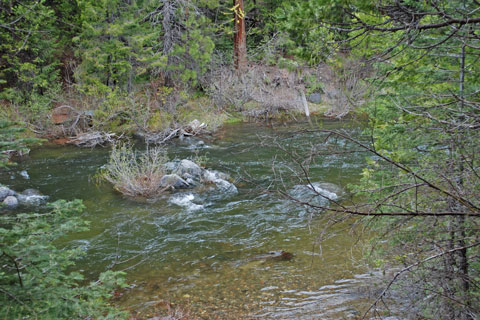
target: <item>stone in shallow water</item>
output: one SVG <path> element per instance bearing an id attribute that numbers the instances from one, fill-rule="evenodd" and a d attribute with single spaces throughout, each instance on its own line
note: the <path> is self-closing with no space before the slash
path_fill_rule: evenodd
<path id="1" fill-rule="evenodd" d="M 30 177 L 27 171 L 26 170 L 22 170 L 19 174 L 24 178 L 28 180 L 30 179 Z"/>
<path id="2" fill-rule="evenodd" d="M 28 189 L 24 190 L 21 194 L 25 196 L 42 196 L 42 195 L 39 190 L 33 189 Z"/>
<path id="3" fill-rule="evenodd" d="M 169 201 L 174 204 L 179 206 L 184 207 L 189 210 L 193 211 L 197 210 L 205 208 L 203 207 L 205 206 L 198 204 L 194 203 L 193 200 L 195 200 L 195 196 L 190 193 L 186 193 L 188 194 L 178 194 L 172 197 Z"/>
<path id="4" fill-rule="evenodd" d="M 217 188 L 221 191 L 228 193 L 236 193 L 239 191 L 238 190 L 235 185 L 226 180 L 230 178 L 227 174 L 217 171 L 215 171 L 205 170 L 203 174 L 203 182 L 206 183 L 210 183 L 215 184 Z"/>
<path id="5" fill-rule="evenodd" d="M 18 206 L 18 202 L 19 203 L 17 198 L 13 196 L 8 196 L 3 200 L 3 204 L 10 208 L 14 208 Z"/>
<path id="6" fill-rule="evenodd" d="M 219 190 L 220 190 L 227 193 L 238 193 L 238 190 L 235 185 L 227 181 L 222 179 L 219 179 L 215 181 L 215 184 Z"/>
<path id="7" fill-rule="evenodd" d="M 7 187 L 0 185 L 0 201 L 3 201 L 6 197 L 10 196 L 14 196 L 15 194 L 15 192 Z"/>
<path id="8" fill-rule="evenodd" d="M 17 195 L 19 202 L 24 205 L 38 206 L 48 198 L 48 196 L 42 195 L 38 190 L 34 189 L 26 189 L 21 193 Z"/>
<path id="9" fill-rule="evenodd" d="M 188 177 L 193 177 L 196 179 L 200 179 L 202 175 L 203 171 L 203 169 L 191 160 L 190 160 L 185 159 L 181 160 L 176 169 L 175 173 L 182 177 L 183 177 L 188 174 L 190 176 Z"/>
<path id="10" fill-rule="evenodd" d="M 330 183 L 321 183 L 316 182 L 306 185 L 297 185 L 290 189 L 289 191 L 289 195 L 298 200 L 308 202 L 314 205 L 320 205 L 322 206 L 327 204 L 329 200 L 336 200 L 343 195 L 343 190 L 338 186 L 334 184 Z"/>

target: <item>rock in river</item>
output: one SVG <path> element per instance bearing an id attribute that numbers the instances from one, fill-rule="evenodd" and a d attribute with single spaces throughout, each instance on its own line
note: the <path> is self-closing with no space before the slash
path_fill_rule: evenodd
<path id="1" fill-rule="evenodd" d="M 182 159 L 184 160 L 181 160 L 177 167 L 175 172 L 173 172 L 179 175 L 179 176 L 185 179 L 186 178 L 191 178 L 199 181 L 202 176 L 203 170 L 202 168 L 192 161 L 187 159 Z"/>
<path id="2" fill-rule="evenodd" d="M 24 205 L 34 206 L 38 206 L 48 198 L 48 196 L 42 195 L 38 190 L 32 189 L 26 189 L 21 193 L 17 195 L 18 199 L 19 202 Z"/>
<path id="3" fill-rule="evenodd" d="M 174 174 L 168 174 L 170 175 L 165 175 L 161 178 L 160 182 L 160 186 L 163 188 L 167 188 L 172 187 L 175 189 L 185 189 L 190 187 L 190 184 L 179 176 L 180 175 Z"/>
<path id="4" fill-rule="evenodd" d="M 221 191 L 228 193 L 236 193 L 239 191 L 238 190 L 234 184 L 233 184 L 226 180 L 230 178 L 227 174 L 216 171 L 205 170 L 203 176 L 203 182 L 206 183 L 211 183 L 215 184 L 217 188 Z"/>
<path id="5" fill-rule="evenodd" d="M 250 258 L 249 260 L 255 260 L 274 261 L 287 261 L 292 259 L 294 255 L 292 253 L 288 252 L 281 250 L 283 251 L 269 251 L 268 253 L 255 256 Z"/>
<path id="6" fill-rule="evenodd" d="M 17 198 L 14 196 L 8 196 L 3 200 L 3 204 L 10 208 L 14 208 L 18 206 L 19 203 Z"/>
<path id="7" fill-rule="evenodd" d="M 338 186 L 334 184 L 325 182 L 321 183 L 317 182 L 313 182 L 312 184 L 302 185 L 297 185 L 290 189 L 289 192 L 290 196 L 298 200 L 308 202 L 315 205 L 326 205 L 329 200 L 338 200 L 343 194 L 343 190 Z"/>
<path id="8" fill-rule="evenodd" d="M 14 196 L 15 194 L 15 192 L 7 187 L 0 185 L 0 201 L 3 201 L 6 197 L 10 196 Z"/>
<path id="9" fill-rule="evenodd" d="M 176 205 L 184 207 L 188 210 L 191 211 L 199 210 L 204 208 L 204 206 L 203 205 L 194 203 L 195 197 L 193 194 L 187 193 L 189 194 L 177 194 L 173 196 L 170 200 L 170 202 Z"/>

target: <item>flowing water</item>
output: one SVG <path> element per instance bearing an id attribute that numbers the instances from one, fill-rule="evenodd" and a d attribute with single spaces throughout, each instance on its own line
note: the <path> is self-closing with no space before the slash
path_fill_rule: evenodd
<path id="1" fill-rule="evenodd" d="M 268 192 L 283 177 L 282 188 L 298 193 L 303 183 L 288 168 L 289 162 L 284 152 L 276 147 L 272 137 L 290 150 L 295 150 L 300 154 L 309 150 L 312 142 L 318 142 L 325 138 L 325 134 L 300 132 L 308 124 L 298 124 L 273 128 L 252 124 L 228 125 L 213 136 L 185 141 L 177 141 L 168 146 L 169 157 L 179 159 L 207 155 L 206 167 L 229 173 L 234 178 L 239 193 L 223 193 L 219 191 L 199 192 L 192 190 L 164 196 L 154 201 L 134 201 L 114 192 L 109 184 L 97 185 L 92 177 L 108 159 L 108 149 L 99 148 L 88 150 L 71 147 L 53 147 L 34 150 L 30 158 L 12 171 L 0 175 L 0 181 L 19 191 L 28 188 L 35 188 L 50 196 L 51 200 L 81 198 L 86 206 L 84 217 L 92 222 L 90 231 L 69 236 L 64 245 L 83 247 L 88 254 L 77 264 L 89 278 L 94 278 L 101 272 L 110 268 L 127 271 L 127 280 L 132 285 L 115 299 L 118 304 L 135 312 L 139 318 L 148 318 L 149 314 L 164 310 L 167 301 L 183 306 L 204 319 L 353 319 L 368 306 L 368 296 L 361 289 L 373 276 L 356 261 L 360 255 L 353 245 L 356 239 L 347 229 L 320 243 L 316 241 L 324 225 L 319 215 L 306 208 L 283 199 L 278 194 Z M 349 154 L 345 156 L 332 154 L 325 156 L 311 165 L 310 172 L 312 182 L 331 183 L 343 188 L 357 180 L 364 161 L 363 156 Z M 270 261 L 251 259 L 256 255 L 274 250 L 285 250 L 296 256 L 290 261 Z M 341 127 L 350 134 L 358 136 L 361 131 L 358 125 L 351 122 L 324 121 L 321 126 L 332 129 Z M 19 174 L 22 170 L 28 171 L 29 180 Z M 338 140 L 339 145 L 347 142 Z"/>

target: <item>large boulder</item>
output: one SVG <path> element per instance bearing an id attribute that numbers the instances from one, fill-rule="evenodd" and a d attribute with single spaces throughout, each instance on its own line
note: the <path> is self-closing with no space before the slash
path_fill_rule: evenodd
<path id="1" fill-rule="evenodd" d="M 177 168 L 179 164 L 179 161 L 177 160 L 173 160 L 175 161 L 170 161 L 165 163 L 164 166 L 165 170 L 170 173 L 175 171 Z"/>
<path id="2" fill-rule="evenodd" d="M 161 179 L 159 183 L 162 188 L 163 188 L 185 189 L 190 187 L 190 184 L 178 175 L 176 174 L 171 174 L 167 175 L 164 175 Z"/>
<path id="3" fill-rule="evenodd" d="M 13 208 L 17 207 L 19 203 L 17 198 L 14 196 L 8 196 L 3 200 L 3 204 L 9 208 Z"/>
<path id="4" fill-rule="evenodd" d="M 48 197 L 49 196 L 42 195 L 38 190 L 34 189 L 26 189 L 21 193 L 17 195 L 18 199 L 18 200 L 22 205 L 37 206 L 43 203 Z"/>
<path id="5" fill-rule="evenodd" d="M 188 178 L 196 180 L 200 180 L 204 169 L 203 169 L 191 160 L 190 160 L 185 159 L 181 160 L 176 169 L 174 173 L 185 179 L 189 179 Z"/>
<path id="6" fill-rule="evenodd" d="M 0 185 L 0 201 L 2 201 L 9 196 L 14 196 L 15 194 L 16 193 L 12 190 L 5 186 Z"/>

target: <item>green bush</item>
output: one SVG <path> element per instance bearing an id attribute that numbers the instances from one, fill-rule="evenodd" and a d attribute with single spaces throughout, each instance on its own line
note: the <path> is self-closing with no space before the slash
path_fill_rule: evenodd
<path id="1" fill-rule="evenodd" d="M 115 288 L 124 286 L 123 273 L 108 271 L 101 274 L 99 280 L 84 285 L 84 278 L 79 272 L 69 271 L 74 265 L 74 261 L 86 253 L 78 248 L 61 249 L 53 244 L 58 240 L 72 232 L 84 231 L 88 229 L 88 223 L 81 218 L 80 214 L 84 207 L 79 199 L 71 202 L 59 201 L 51 204 L 51 210 L 45 213 L 21 214 L 14 216 L 4 215 L 0 217 L 0 306 L 0 319 L 23 319 L 27 318 L 44 319 L 112 319 L 126 318 L 124 314 L 110 305 L 109 300 Z"/>
<path id="2" fill-rule="evenodd" d="M 13 152 L 20 154 L 28 154 L 28 146 L 32 145 L 42 140 L 35 138 L 31 138 L 22 136 L 26 128 L 22 128 L 19 124 L 9 121 L 0 119 L 0 168 L 8 164 L 13 164 L 10 162 L 9 155 Z"/>

